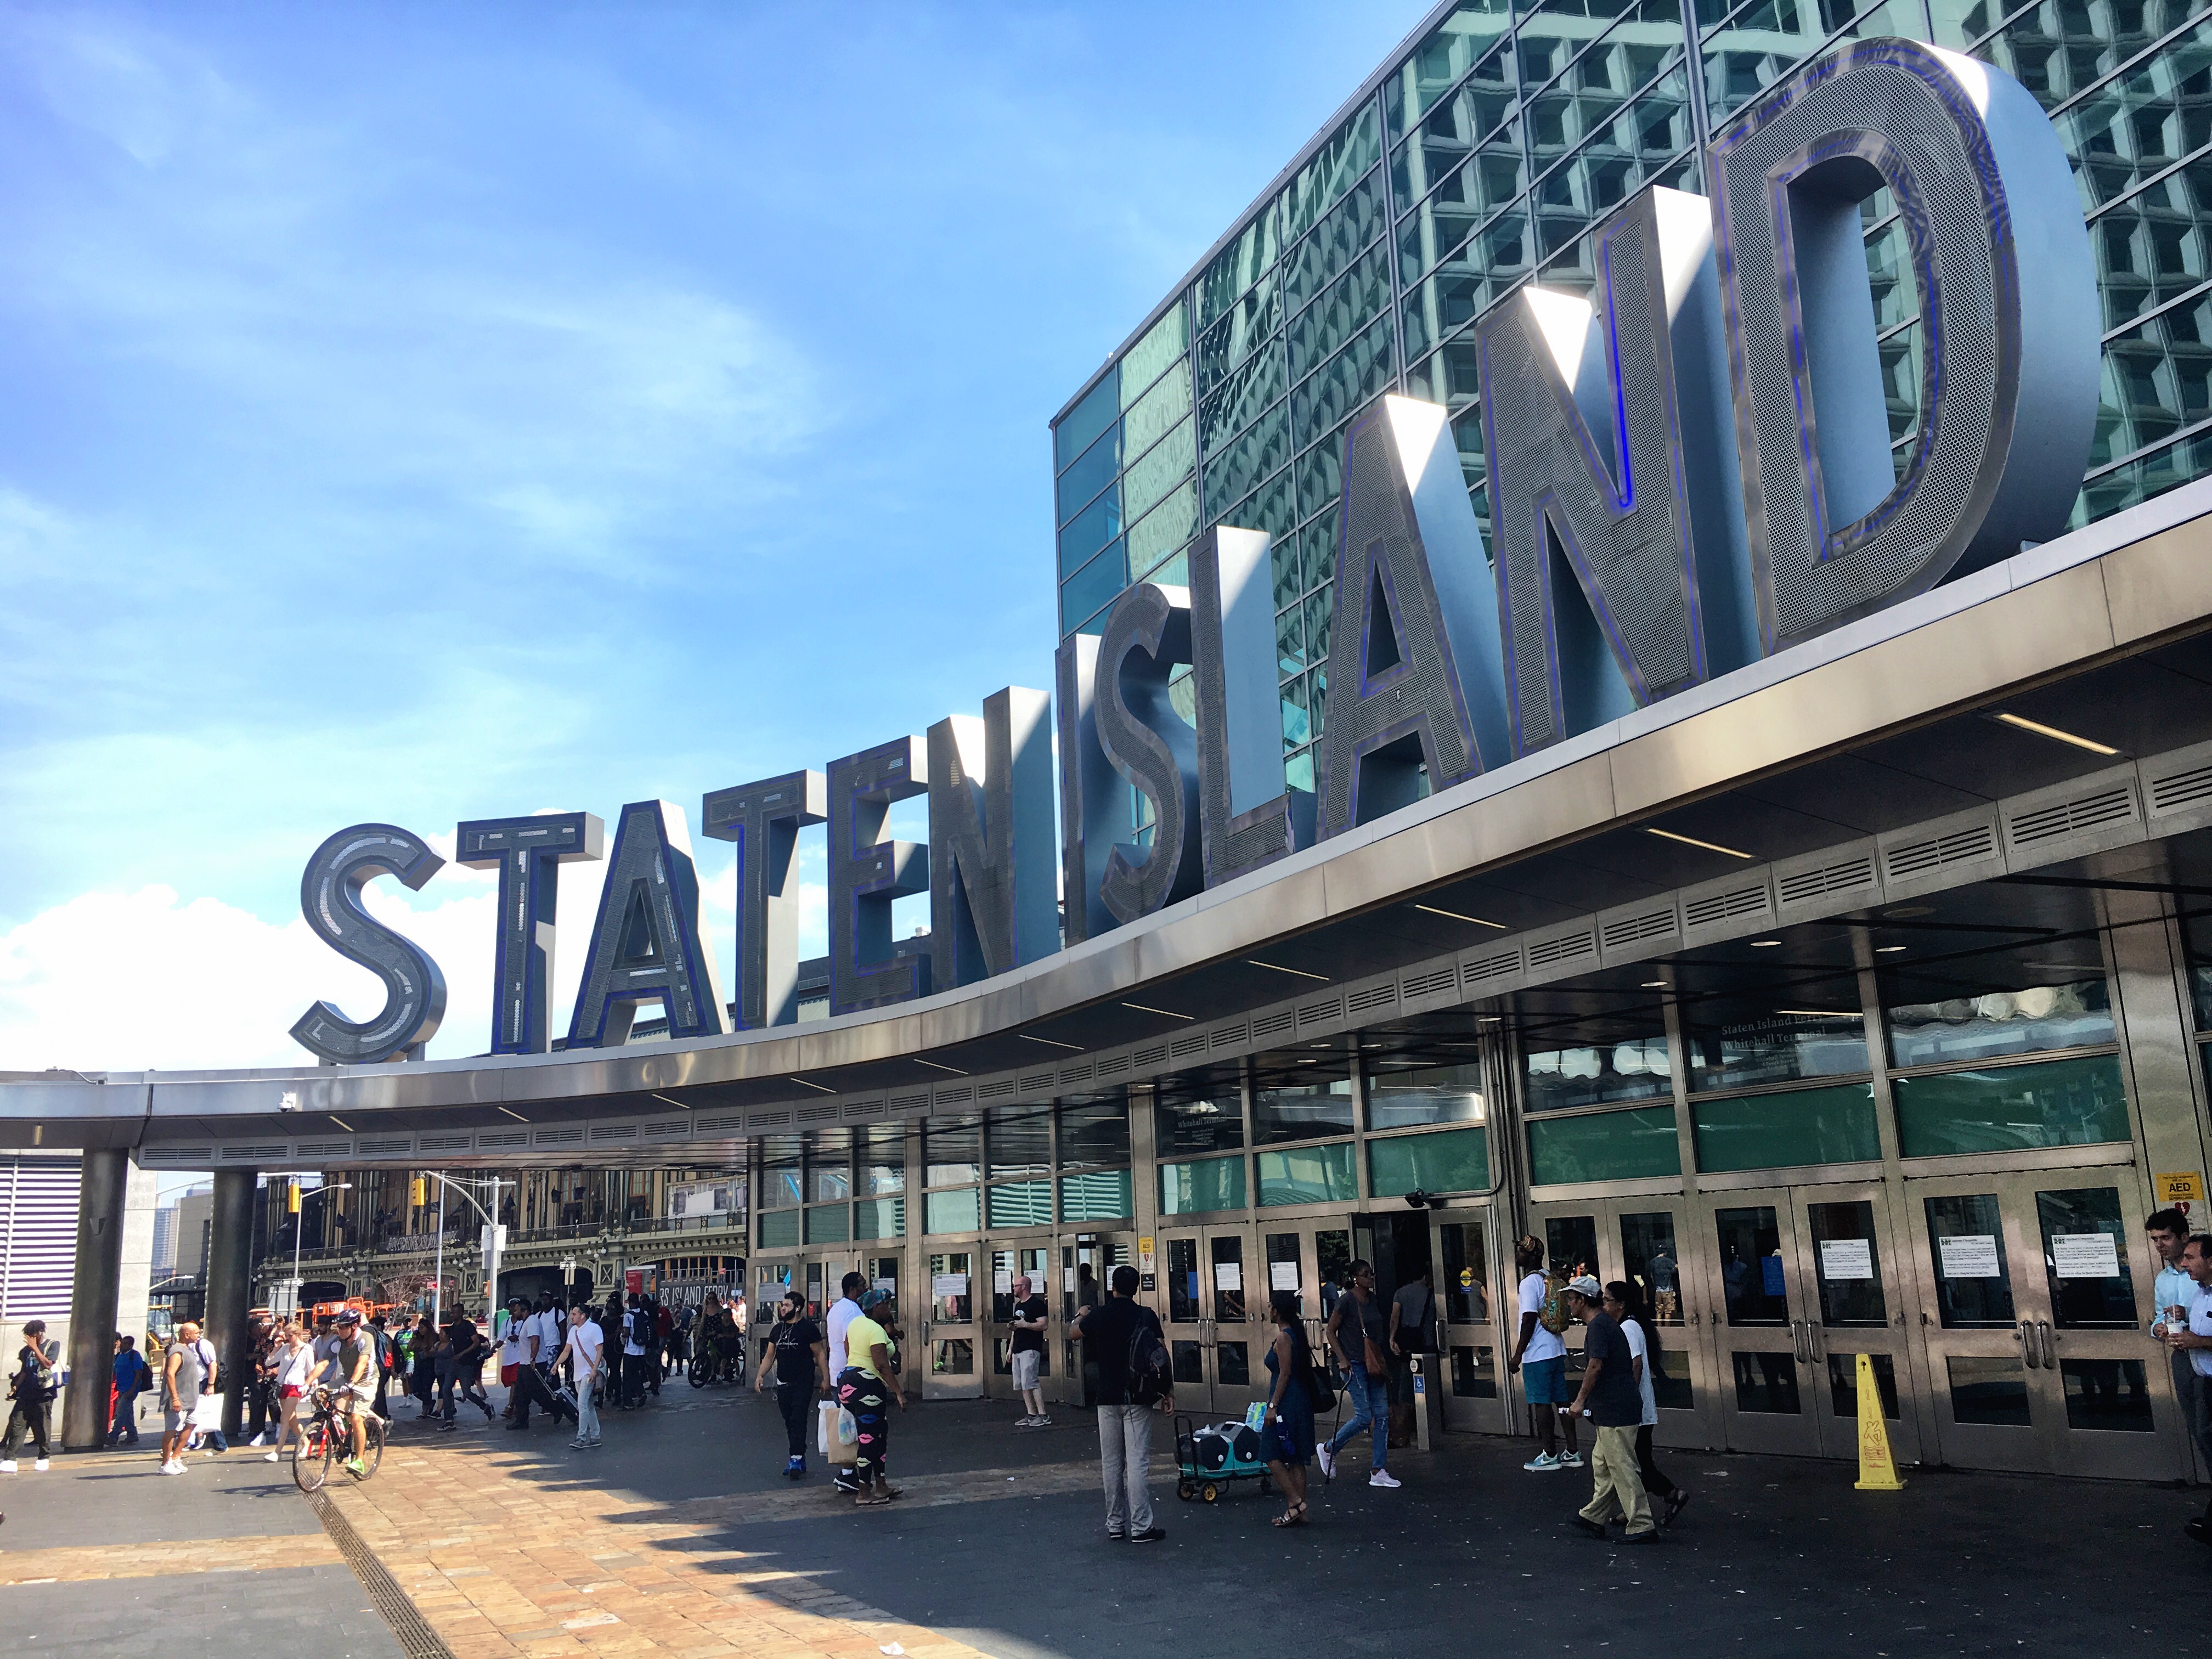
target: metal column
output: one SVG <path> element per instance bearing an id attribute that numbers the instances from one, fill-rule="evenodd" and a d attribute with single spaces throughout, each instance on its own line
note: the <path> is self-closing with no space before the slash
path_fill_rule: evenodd
<path id="1" fill-rule="evenodd" d="M 82 1158 L 69 1340 L 70 1377 L 62 1412 L 62 1443 L 64 1450 L 99 1449 L 105 1443 L 120 1285 L 125 1206 L 130 1170 L 129 1154 L 124 1150 L 87 1150 Z"/>
<path id="2" fill-rule="evenodd" d="M 214 1172 L 204 1333 L 215 1347 L 223 1400 L 222 1424 L 226 1437 L 241 1433 L 250 1337 L 248 1319 L 253 1260 L 252 1250 L 258 1171 L 228 1168 Z"/>

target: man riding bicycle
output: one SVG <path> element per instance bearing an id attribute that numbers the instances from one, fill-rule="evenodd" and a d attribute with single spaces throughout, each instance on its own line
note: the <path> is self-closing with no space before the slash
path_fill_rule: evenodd
<path id="1" fill-rule="evenodd" d="M 360 1312 L 349 1308 L 338 1316 L 337 1344 L 331 1358 L 333 1400 L 348 1422 L 353 1455 L 345 1466 L 350 1474 L 367 1475 L 365 1413 L 370 1413 L 375 1391 L 374 1344 L 362 1335 Z"/>

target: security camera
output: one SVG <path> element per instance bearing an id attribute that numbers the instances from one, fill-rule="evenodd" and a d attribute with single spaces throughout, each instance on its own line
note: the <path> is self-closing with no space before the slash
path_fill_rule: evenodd
<path id="1" fill-rule="evenodd" d="M 276 1109 L 281 1112 L 296 1112 L 301 1109 L 299 1096 L 296 1091 L 284 1091 L 281 1096 Z"/>
<path id="2" fill-rule="evenodd" d="M 1405 1195 L 1405 1202 L 1413 1208 L 1419 1209 L 1427 1206 L 1432 1202 L 1431 1196 L 1424 1190 L 1418 1188 Z"/>

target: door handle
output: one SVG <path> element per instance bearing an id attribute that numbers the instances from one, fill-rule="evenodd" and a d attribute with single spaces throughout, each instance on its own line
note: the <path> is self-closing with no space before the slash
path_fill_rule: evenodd
<path id="1" fill-rule="evenodd" d="M 2040 1364 L 2036 1333 L 2032 1322 L 2021 1321 L 2015 1334 L 2016 1339 L 2022 1343 L 2024 1362 L 2028 1368 L 2039 1368 Z"/>
<path id="2" fill-rule="evenodd" d="M 1793 1343 L 1793 1356 L 1800 1364 L 1809 1363 L 1803 1321 L 1792 1321 L 1790 1324 Z"/>
<path id="3" fill-rule="evenodd" d="M 2057 1369 L 2057 1362 L 2055 1352 L 2055 1336 L 2051 1323 L 2047 1321 L 2039 1322 L 2042 1362 L 2045 1369 Z"/>

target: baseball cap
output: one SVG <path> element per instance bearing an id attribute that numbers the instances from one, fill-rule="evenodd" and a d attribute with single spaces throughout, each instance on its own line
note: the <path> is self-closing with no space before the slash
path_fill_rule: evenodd
<path id="1" fill-rule="evenodd" d="M 1600 1282 L 1594 1275 L 1584 1274 L 1569 1279 L 1563 1287 L 1563 1291 L 1579 1294 L 1594 1304 L 1602 1299 L 1602 1288 Z"/>

